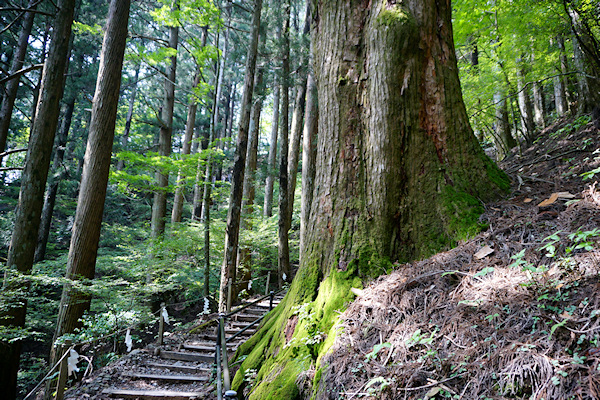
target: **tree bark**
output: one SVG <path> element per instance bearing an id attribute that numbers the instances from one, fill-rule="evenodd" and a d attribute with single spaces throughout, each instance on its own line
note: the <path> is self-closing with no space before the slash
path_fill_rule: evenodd
<path id="1" fill-rule="evenodd" d="M 13 109 L 21 76 L 9 80 L 5 86 L 0 108 L 0 153 L 4 152 L 6 146 L 10 124 Z M 13 74 L 22 68 L 27 50 L 29 37 L 32 29 L 35 13 L 33 12 L 27 12 L 23 18 L 22 25 L 15 53 L 13 55 L 13 59 L 11 67 L 10 74 Z M 38 2 L 37 0 L 30 0 L 27 8 L 35 10 Z M 2 158 L 0 155 L 0 166 L 2 163 Z"/>
<path id="2" fill-rule="evenodd" d="M 49 52 L 42 73 L 42 90 L 36 107 L 38 116 L 34 121 L 31 131 L 25 167 L 22 173 L 18 208 L 8 255 L 7 265 L 10 270 L 15 270 L 22 274 L 29 274 L 31 271 L 38 234 L 44 194 L 49 167 L 51 152 L 58 120 L 61 99 L 65 80 L 64 73 L 68 51 L 75 4 L 76 0 L 58 0 L 57 11 Z M 4 399 L 16 398 L 16 383 L 21 345 L 21 340 L 9 343 L 3 340 L 0 344 L 0 385 Z M 25 322 L 27 299 L 17 295 L 11 308 L 0 313 L 0 324 L 7 327 L 23 327 Z M 11 285 L 10 271 L 5 276 L 5 285 L 2 290 L 23 289 L 26 293 L 29 286 L 28 282 L 20 280 Z"/>
<path id="3" fill-rule="evenodd" d="M 227 227 L 225 235 L 224 259 L 221 271 L 219 306 L 219 311 L 227 309 L 227 285 L 235 281 L 235 270 L 239 238 L 240 218 L 243 186 L 248 139 L 248 133 L 254 84 L 260 25 L 262 6 L 262 0 L 256 0 L 252 20 L 252 35 L 247 57 L 246 72 L 241 105 L 241 112 L 231 185 L 231 191 L 227 221 Z"/>
<path id="4" fill-rule="evenodd" d="M 282 92 L 281 151 L 281 155 L 279 173 L 279 210 L 278 233 L 278 284 L 280 288 L 291 278 L 290 270 L 289 251 L 289 197 L 288 159 L 289 143 L 289 91 L 290 67 L 289 63 L 290 49 L 289 34 L 290 12 L 290 0 L 285 0 L 283 14 L 284 18 L 282 31 L 283 37 L 282 72 L 282 83 L 281 88 Z"/>
<path id="5" fill-rule="evenodd" d="M 110 166 L 121 80 L 121 76 L 128 26 L 130 0 L 113 0 L 110 5 L 105 37 L 104 38 L 92 110 L 81 183 L 67 263 L 66 278 L 72 281 L 95 278 L 95 267 Z M 81 326 L 80 319 L 90 306 L 91 296 L 77 289 L 70 283 L 66 283 L 63 289 L 54 339 L 71 332 Z M 56 361 L 57 352 L 52 352 L 51 363 Z"/>
<path id="6" fill-rule="evenodd" d="M 175 85 L 176 73 L 177 55 L 173 55 L 170 59 L 170 63 L 168 69 L 164 85 L 165 89 L 165 96 L 161 116 L 161 126 L 159 134 L 159 155 L 166 157 L 171 154 L 172 140 L 173 116 L 175 97 Z M 154 194 L 154 198 L 152 210 L 151 229 L 152 237 L 156 238 L 161 236 L 165 232 L 167 203 L 168 172 L 158 171 L 156 175 L 157 186 L 160 188 Z M 176 26 L 170 28 L 169 39 L 169 48 L 177 50 L 178 42 L 179 28 Z"/>
<path id="7" fill-rule="evenodd" d="M 533 97 L 534 119 L 537 128 L 541 130 L 546 127 L 546 122 L 544 110 L 544 100 L 543 89 L 538 81 L 534 81 L 532 85 Z"/>

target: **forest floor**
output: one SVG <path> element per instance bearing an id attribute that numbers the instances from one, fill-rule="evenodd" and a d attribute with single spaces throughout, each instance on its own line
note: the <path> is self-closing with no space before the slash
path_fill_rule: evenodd
<path id="1" fill-rule="evenodd" d="M 320 388 L 328 399 L 353 399 L 371 396 L 381 399 L 497 399 L 512 398 L 535 399 L 600 399 L 600 188 L 592 171 L 600 166 L 600 120 L 590 123 L 590 116 L 576 120 L 560 121 L 543 131 L 534 144 L 521 152 L 517 148 L 501 166 L 509 175 L 513 183 L 511 194 L 503 200 L 487 205 L 481 220 L 489 225 L 488 229 L 453 249 L 424 260 L 398 266 L 395 271 L 372 282 L 341 316 L 343 328 L 330 354 L 322 361 L 330 366 L 322 378 Z"/>

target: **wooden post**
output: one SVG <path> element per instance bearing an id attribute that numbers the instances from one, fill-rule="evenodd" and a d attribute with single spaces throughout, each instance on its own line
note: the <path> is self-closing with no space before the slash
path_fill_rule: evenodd
<path id="1" fill-rule="evenodd" d="M 63 355 L 70 350 L 71 344 L 71 340 L 65 340 L 61 347 L 61 354 L 65 357 L 63 357 L 59 368 L 59 372 L 58 381 L 56 389 L 56 400 L 63 400 L 66 383 L 68 376 L 68 365 L 67 361 L 68 357 Z"/>
<path id="2" fill-rule="evenodd" d="M 273 308 L 274 292 L 272 291 L 268 294 L 270 295 L 269 302 L 269 310 L 270 312 Z"/>
<path id="3" fill-rule="evenodd" d="M 270 281 L 271 272 L 269 271 L 267 275 L 266 286 L 265 291 L 265 295 L 269 293 L 269 289 Z"/>
<path id="4" fill-rule="evenodd" d="M 232 301 L 232 282 L 231 277 L 228 282 L 227 295 L 227 300 L 226 311 L 229 312 L 231 311 Z"/>
<path id="5" fill-rule="evenodd" d="M 165 304 L 161 302 L 161 307 L 159 323 L 158 343 L 159 347 L 163 345 L 164 325 L 165 320 L 164 322 L 163 312 L 165 308 Z"/>

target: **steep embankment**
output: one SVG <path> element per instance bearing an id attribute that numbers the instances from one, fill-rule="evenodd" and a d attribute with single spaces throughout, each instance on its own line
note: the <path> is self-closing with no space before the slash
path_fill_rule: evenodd
<path id="1" fill-rule="evenodd" d="M 304 379 L 308 390 L 321 399 L 356 398 L 369 394 L 381 399 L 477 398 L 600 399 L 600 299 L 597 294 L 600 287 L 600 190 L 593 172 L 600 164 L 599 128 L 586 117 L 573 121 L 559 123 L 543 132 L 537 142 L 521 154 L 516 153 L 502 165 L 513 180 L 513 190 L 508 199 L 487 206 L 483 218 L 490 226 L 485 232 L 451 250 L 422 261 L 398 266 L 394 272 L 375 281 L 341 314 L 342 328 L 329 354 L 322 359 L 323 372 L 320 379 Z"/>

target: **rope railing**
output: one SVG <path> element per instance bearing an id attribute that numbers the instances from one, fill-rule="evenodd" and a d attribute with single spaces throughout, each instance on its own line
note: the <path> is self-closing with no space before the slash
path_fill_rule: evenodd
<path id="1" fill-rule="evenodd" d="M 65 359 L 69 354 L 71 350 L 75 350 L 75 348 L 107 340 L 113 337 L 134 329 L 147 321 L 137 321 L 125 327 L 108 334 L 85 340 L 73 343 L 71 340 L 66 340 L 62 347 L 63 354 L 57 362 L 51 367 L 49 371 L 38 383 L 24 398 L 24 400 L 29 400 L 34 398 L 34 394 L 44 383 L 50 379 L 58 368 L 59 372 L 58 382 L 56 392 L 56 399 L 62 399 L 64 395 L 65 385 L 67 378 L 69 374 L 66 367 L 59 368 Z M 158 317 L 159 327 L 157 341 L 159 345 L 163 345 L 165 317 L 166 309 L 177 307 L 194 303 L 207 299 L 216 304 L 215 295 L 219 290 L 214 291 L 216 292 L 200 298 L 192 299 L 182 302 L 166 304 L 162 303 L 160 308 L 156 311 L 149 314 Z M 226 318 L 239 312 L 246 308 L 263 300 L 267 297 L 271 296 L 271 310 L 273 292 L 270 293 L 231 312 L 224 316 Z M 266 275 L 267 280 L 266 291 L 270 280 L 270 271 L 268 274 L 245 281 L 234 283 L 237 285 L 265 277 Z M 222 341 L 224 351 L 219 352 L 219 356 L 226 364 L 226 340 Z M 224 394 L 226 399 L 236 399 L 235 394 L 232 398 L 230 393 L 236 393 L 230 390 L 230 387 L 226 387 Z M 209 319 L 205 323 L 217 320 L 220 321 L 221 313 L 217 316 Z M 220 369 L 217 367 L 217 382 L 220 382 Z M 216 359 L 218 365 L 222 362 Z M 229 283 L 229 287 L 234 286 Z M 220 389 L 218 393 L 223 393 Z"/>
<path id="2" fill-rule="evenodd" d="M 216 340 L 215 351 L 217 374 L 217 400 L 237 400 L 237 392 L 231 389 L 229 362 L 227 354 L 227 343 L 236 338 L 243 333 L 263 320 L 267 314 L 261 316 L 242 329 L 237 332 L 229 338 L 226 338 L 225 331 L 225 320 L 242 311 L 250 307 L 259 303 L 269 297 L 269 311 L 273 310 L 273 297 L 286 289 L 281 289 L 276 292 L 270 290 L 269 294 L 263 296 L 234 310 L 227 313 L 220 313 L 218 317 L 219 322 L 218 327 L 218 332 Z M 221 384 L 221 376 L 223 381 Z"/>

